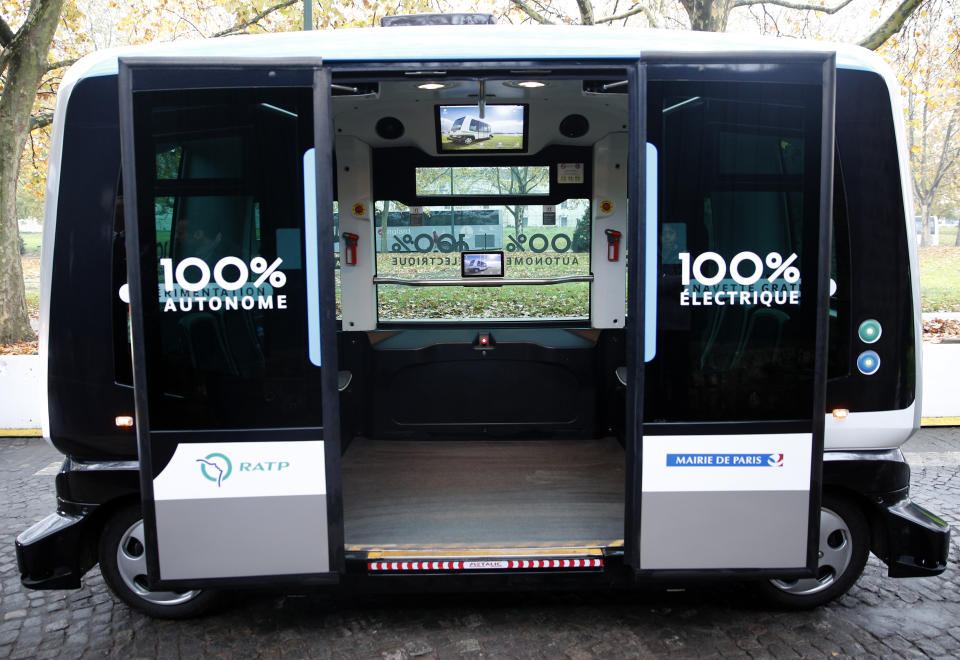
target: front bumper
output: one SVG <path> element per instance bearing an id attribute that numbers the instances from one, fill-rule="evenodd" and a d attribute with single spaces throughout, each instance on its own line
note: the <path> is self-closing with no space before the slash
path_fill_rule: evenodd
<path id="1" fill-rule="evenodd" d="M 16 553 L 23 586 L 35 589 L 55 589 L 80 588 L 82 576 L 97 563 L 97 547 L 103 520 L 118 502 L 139 501 L 139 474 L 137 461 L 93 461 L 87 462 L 66 458 L 56 480 L 58 510 L 19 535 L 16 542 Z"/>
<path id="2" fill-rule="evenodd" d="M 946 569 L 949 554 L 950 528 L 948 524 L 937 516 L 909 500 L 905 500 L 884 508 L 883 515 L 887 538 L 886 557 L 881 557 L 888 566 L 888 576 L 893 577 L 918 577 L 938 575 Z"/>
<path id="3" fill-rule="evenodd" d="M 950 528 L 946 521 L 909 500 L 910 469 L 900 449 L 887 450 L 831 451 L 824 453 L 823 476 L 824 488 L 853 496 L 862 503 L 869 514 L 872 529 L 871 551 L 887 564 L 889 577 L 912 577 L 937 575 L 945 570 L 949 552 Z"/>
<path id="4" fill-rule="evenodd" d="M 78 511 L 69 513 L 62 510 L 48 516 L 19 535 L 16 540 L 16 554 L 23 586 L 34 589 L 73 589 L 81 587 L 81 577 L 96 564 L 95 545 L 97 527 L 92 520 L 96 507 L 84 507 Z"/>

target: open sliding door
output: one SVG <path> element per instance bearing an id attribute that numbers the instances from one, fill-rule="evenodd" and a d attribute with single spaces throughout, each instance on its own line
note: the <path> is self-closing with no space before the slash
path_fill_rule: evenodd
<path id="1" fill-rule="evenodd" d="M 633 88 L 634 123 L 631 198 L 646 202 L 631 205 L 631 254 L 644 254 L 644 208 L 655 204 L 654 262 L 631 258 L 629 317 L 640 321 L 629 339 L 633 420 L 628 419 L 627 447 L 632 485 L 628 491 L 627 560 L 636 571 L 736 571 L 785 577 L 810 575 L 817 563 L 825 400 L 833 160 L 834 55 L 821 53 L 645 56 Z M 656 270 L 656 288 L 641 286 L 643 272 L 652 264 Z M 644 329 L 656 329 L 655 353 L 644 349 Z"/>
<path id="2" fill-rule="evenodd" d="M 343 565 L 343 544 L 333 267 L 329 74 L 318 62 L 213 62 L 209 60 L 121 60 L 119 74 L 126 239 L 134 362 L 134 379 L 148 581 L 150 588 L 191 588 L 243 581 L 333 581 Z"/>

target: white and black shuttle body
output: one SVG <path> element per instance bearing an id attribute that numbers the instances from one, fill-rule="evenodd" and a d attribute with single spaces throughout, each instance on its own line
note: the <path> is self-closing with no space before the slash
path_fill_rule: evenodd
<path id="1" fill-rule="evenodd" d="M 90 55 L 72 68 L 59 88 L 45 221 L 41 344 L 50 404 L 43 433 L 66 457 L 57 481 L 57 511 L 22 534 L 16 544 L 24 586 L 73 589 L 98 561 L 109 585 L 126 603 L 156 616 L 195 615 L 221 590 L 251 586 L 420 589 L 443 582 L 464 587 L 642 584 L 646 579 L 724 577 L 754 581 L 782 604 L 811 607 L 841 595 L 856 581 L 871 550 L 899 577 L 939 574 L 946 567 L 949 528 L 909 499 L 909 469 L 899 448 L 919 427 L 920 347 L 918 287 L 909 173 L 895 81 L 878 56 L 854 47 L 666 31 L 467 25 L 384 28 L 259 36 L 138 47 Z M 477 120 L 510 105 L 509 142 L 486 141 L 483 151 L 442 149 L 439 107 L 477 105 Z M 463 251 L 488 268 L 462 273 Z"/>

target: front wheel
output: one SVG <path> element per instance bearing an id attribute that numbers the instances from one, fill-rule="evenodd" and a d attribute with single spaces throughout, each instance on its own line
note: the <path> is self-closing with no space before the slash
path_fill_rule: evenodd
<path id="1" fill-rule="evenodd" d="M 861 575 L 869 553 L 869 527 L 861 510 L 850 500 L 825 494 L 821 505 L 818 570 L 815 577 L 790 580 L 775 579 L 760 583 L 760 588 L 774 604 L 794 609 L 807 609 L 822 605 L 846 593 Z"/>
<path id="2" fill-rule="evenodd" d="M 209 610 L 217 601 L 219 593 L 207 590 L 167 591 L 153 591 L 148 588 L 146 580 L 147 574 L 144 529 L 140 506 L 128 506 L 115 514 L 106 524 L 100 539 L 99 556 L 101 572 L 107 585 L 118 598 L 131 607 L 152 617 L 171 619 L 182 619 L 197 616 Z"/>

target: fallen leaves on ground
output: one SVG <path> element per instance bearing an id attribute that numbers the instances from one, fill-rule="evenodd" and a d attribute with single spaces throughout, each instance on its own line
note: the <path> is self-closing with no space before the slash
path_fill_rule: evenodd
<path id="1" fill-rule="evenodd" d="M 923 320 L 923 341 L 931 343 L 940 343 L 944 341 L 960 341 L 960 320 L 939 319 Z"/>
<path id="2" fill-rule="evenodd" d="M 0 355 L 30 355 L 37 354 L 38 350 L 38 341 L 34 340 L 35 341 L 23 341 L 10 344 L 0 344 Z"/>

